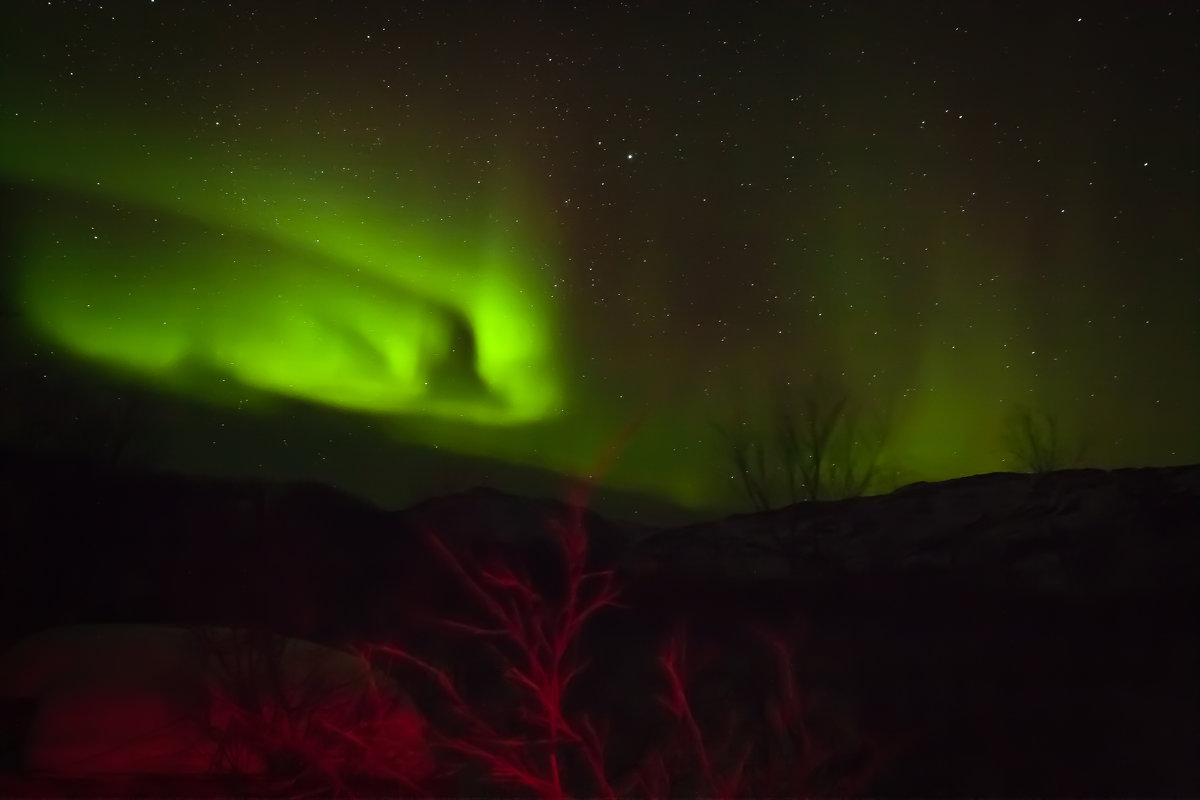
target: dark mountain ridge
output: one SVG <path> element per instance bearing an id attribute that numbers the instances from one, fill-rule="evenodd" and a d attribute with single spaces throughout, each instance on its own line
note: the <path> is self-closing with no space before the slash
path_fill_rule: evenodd
<path id="1" fill-rule="evenodd" d="M 579 508 L 591 567 L 613 569 L 624 605 L 596 615 L 582 645 L 593 662 L 577 690 L 616 709 L 624 688 L 652 680 L 655 648 L 666 632 L 684 625 L 707 651 L 730 657 L 730 685 L 751 686 L 763 679 L 749 658 L 749 632 L 760 624 L 791 632 L 805 684 L 851 700 L 862 722 L 916 734 L 917 748 L 872 793 L 968 794 L 1189 795 L 1200 789 L 1193 753 L 1200 749 L 1200 646 L 1196 634 L 1200 601 L 1200 465 L 1159 468 L 1067 471 L 1034 475 L 999 473 L 905 486 L 887 495 L 807 504 L 662 529 L 619 523 Z M 49 626 L 96 621 L 248 626 L 334 644 L 367 639 L 415 643 L 458 665 L 479 663 L 481 642 L 447 640 L 437 620 L 471 617 L 471 596 L 430 546 L 432 534 L 468 565 L 508 563 L 546 598 L 562 592 L 562 555 L 553 523 L 569 521 L 577 510 L 563 499 L 521 497 L 485 488 L 435 498 L 392 512 L 320 484 L 217 480 L 42 461 L 8 453 L 1 460 L 3 645 Z"/>
<path id="2" fill-rule="evenodd" d="M 427 559 L 421 536 L 433 532 L 457 548 L 540 561 L 552 573 L 557 548 L 552 523 L 572 517 L 566 499 L 522 497 L 483 487 L 427 500 L 404 510 L 388 511 L 324 484 L 215 479 L 105 468 L 88 464 L 39 460 L 7 451 L 0 460 L 0 493 L 4 506 L 6 592 L 31 614 L 28 598 L 51 595 L 45 611 L 56 620 L 76 605 L 86 617 L 133 613 L 119 598 L 142 599 L 159 593 L 227 596 L 211 612 L 236 617 L 281 604 L 286 593 L 256 585 L 286 583 L 299 595 L 305 580 L 337 590 L 337 608 L 374 592 L 392 591 Z M 1090 598 L 1187 593 L 1200 575 L 1200 465 L 1157 468 L 1064 471 L 1037 475 L 996 473 L 902 487 L 886 495 L 810 503 L 669 528 L 613 521 L 582 508 L 592 562 L 616 569 L 629 582 L 720 584 L 758 592 L 775 585 L 805 591 L 904 583 Z M 159 614 L 178 605 L 204 605 L 177 597 L 153 604 Z M 355 623 L 328 619 L 331 630 Z M 266 613 L 271 619 L 288 611 L 281 607 Z"/>

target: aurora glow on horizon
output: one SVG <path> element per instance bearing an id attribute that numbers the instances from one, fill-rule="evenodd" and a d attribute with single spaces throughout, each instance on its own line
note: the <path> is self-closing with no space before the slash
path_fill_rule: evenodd
<path id="1" fill-rule="evenodd" d="M 1058 417 L 1068 435 L 1089 441 L 1087 464 L 1107 467 L 1200 461 L 1200 241 L 1197 237 L 1197 51 L 1186 35 L 1198 12 L 1179 3 L 1029 15 L 941 3 L 924 17 L 882 4 L 872 14 L 782 7 L 700 12 L 653 5 L 516 12 L 482 3 L 470 14 L 377 2 L 349 14 L 319 2 L 304 14 L 252 2 L 194 10 L 159 1 L 119 9 L 19 2 L 2 37 L 0 178 L 6 189 L 5 300 L 25 339 L 4 357 L 19 376 L 90 363 L 117 385 L 140 384 L 192 409 L 172 427 L 172 467 L 327 479 L 390 502 L 379 473 L 391 447 L 436 455 L 437 468 L 410 464 L 397 503 L 465 482 L 505 482 L 502 465 L 584 476 L 608 446 L 621 446 L 604 485 L 700 509 L 738 508 L 738 491 L 713 425 L 742 416 L 756 426 L 779 386 L 834 382 L 867 408 L 888 410 L 892 425 L 883 460 L 896 479 L 936 479 L 1007 468 L 998 439 L 1006 413 L 1018 403 Z"/>

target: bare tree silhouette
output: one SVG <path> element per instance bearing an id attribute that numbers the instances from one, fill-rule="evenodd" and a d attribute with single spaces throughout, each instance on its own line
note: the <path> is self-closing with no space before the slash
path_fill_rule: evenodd
<path id="1" fill-rule="evenodd" d="M 796 392 L 780 390 L 765 431 L 750 425 L 744 418 L 732 426 L 716 425 L 744 494 L 756 510 L 766 510 L 786 504 L 860 496 L 875 488 L 883 477 L 880 458 L 891 428 L 890 417 L 885 414 L 868 421 L 859 407 L 854 405 L 845 391 L 823 392 L 813 385 Z"/>
<path id="2" fill-rule="evenodd" d="M 1038 474 L 1055 471 L 1077 465 L 1084 456 L 1086 445 L 1081 440 L 1068 441 L 1060 428 L 1057 417 L 1047 413 L 1038 413 L 1023 405 L 1018 405 L 1006 418 L 1002 434 L 1002 441 L 1006 456 L 1022 471 Z"/>

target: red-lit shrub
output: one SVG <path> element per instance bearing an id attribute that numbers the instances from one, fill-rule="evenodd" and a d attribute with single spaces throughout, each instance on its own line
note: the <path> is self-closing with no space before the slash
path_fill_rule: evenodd
<path id="1" fill-rule="evenodd" d="M 475 612 L 440 621 L 460 647 L 456 656 L 389 642 L 369 646 L 357 654 L 267 633 L 215 628 L 193 630 L 118 626 L 106 636 L 125 635 L 135 656 L 153 645 L 177 658 L 186 674 L 169 685 L 185 685 L 198 736 L 188 741 L 195 775 L 241 776 L 261 795 L 512 795 L 528 797 L 720 797 L 849 795 L 872 773 L 855 730 L 822 723 L 822 712 L 797 685 L 793 640 L 739 618 L 690 630 L 644 623 L 623 604 L 613 571 L 589 568 L 582 503 L 555 530 L 561 576 L 541 584 L 511 561 L 481 563 L 430 534 L 427 542 Z M 100 752 L 106 743 L 68 730 L 68 745 Z M 145 747 L 124 762 L 141 775 L 149 771 Z M 65 663 L 81 660 L 49 645 L 40 648 Z M 28 659 L 33 677 L 54 683 L 53 676 Z M 114 653 L 114 674 L 133 680 Z M 88 653 L 72 636 L 72 653 Z M 41 697 L 35 686 L 20 696 Z M 590 658 L 604 667 L 589 671 Z"/>
<path id="2" fill-rule="evenodd" d="M 432 679 L 449 716 L 440 724 L 433 722 L 430 739 L 445 766 L 459 771 L 458 791 L 474 794 L 504 791 L 541 798 L 706 796 L 713 797 L 848 795 L 860 789 L 874 767 L 862 748 L 831 745 L 811 726 L 805 694 L 798 690 L 791 643 L 768 630 L 758 631 L 760 671 L 742 677 L 755 685 L 757 702 L 711 702 L 700 710 L 695 699 L 706 677 L 691 664 L 688 635 L 681 629 L 666 638 L 657 655 L 662 687 L 623 686 L 618 694 L 644 712 L 657 707 L 657 723 L 649 739 L 612 727 L 613 713 L 599 714 L 571 692 L 588 664 L 580 646 L 585 627 L 602 609 L 619 606 L 619 592 L 611 570 L 588 570 L 586 533 L 578 503 L 570 518 L 557 527 L 564 576 L 562 596 L 552 600 L 535 591 L 530 578 L 510 564 L 478 565 L 468 556 L 453 553 L 437 536 L 429 535 L 429 544 L 477 607 L 479 620 L 444 620 L 445 627 L 477 642 L 503 680 L 508 697 L 481 700 L 452 678 L 449 670 L 394 644 L 375 645 L 370 652 L 402 671 Z M 642 751 L 618 768 L 610 750 L 625 745 L 624 738 L 647 742 Z M 728 652 L 723 658 L 735 662 L 747 658 L 746 652 Z"/>
<path id="3" fill-rule="evenodd" d="M 269 634 L 250 631 L 219 631 L 214 635 L 200 629 L 212 667 L 205 722 L 215 746 L 211 772 L 256 777 L 264 791 L 292 796 L 305 791 L 350 795 L 365 780 L 414 792 L 433 767 L 423 742 L 425 722 L 409 703 L 405 693 L 388 677 L 377 672 L 366 657 Z"/>

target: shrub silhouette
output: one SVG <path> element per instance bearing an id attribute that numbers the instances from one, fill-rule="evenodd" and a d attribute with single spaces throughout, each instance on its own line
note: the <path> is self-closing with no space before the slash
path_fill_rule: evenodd
<path id="1" fill-rule="evenodd" d="M 885 415 L 869 424 L 845 391 L 824 392 L 812 385 L 796 393 L 782 390 L 778 393 L 766 430 L 757 428 L 742 420 L 731 426 L 716 426 L 742 490 L 756 511 L 763 511 L 798 502 L 842 499 L 860 496 L 874 489 L 884 476 L 881 469 L 881 455 L 890 431 L 890 422 Z"/>
<path id="2" fill-rule="evenodd" d="M 1039 414 L 1024 406 L 1018 406 L 1005 419 L 1002 440 L 1006 454 L 1020 471 L 1041 474 L 1068 468 L 1077 464 L 1083 457 L 1086 447 L 1082 442 L 1069 444 L 1060 429 L 1057 417 L 1046 413 Z"/>

